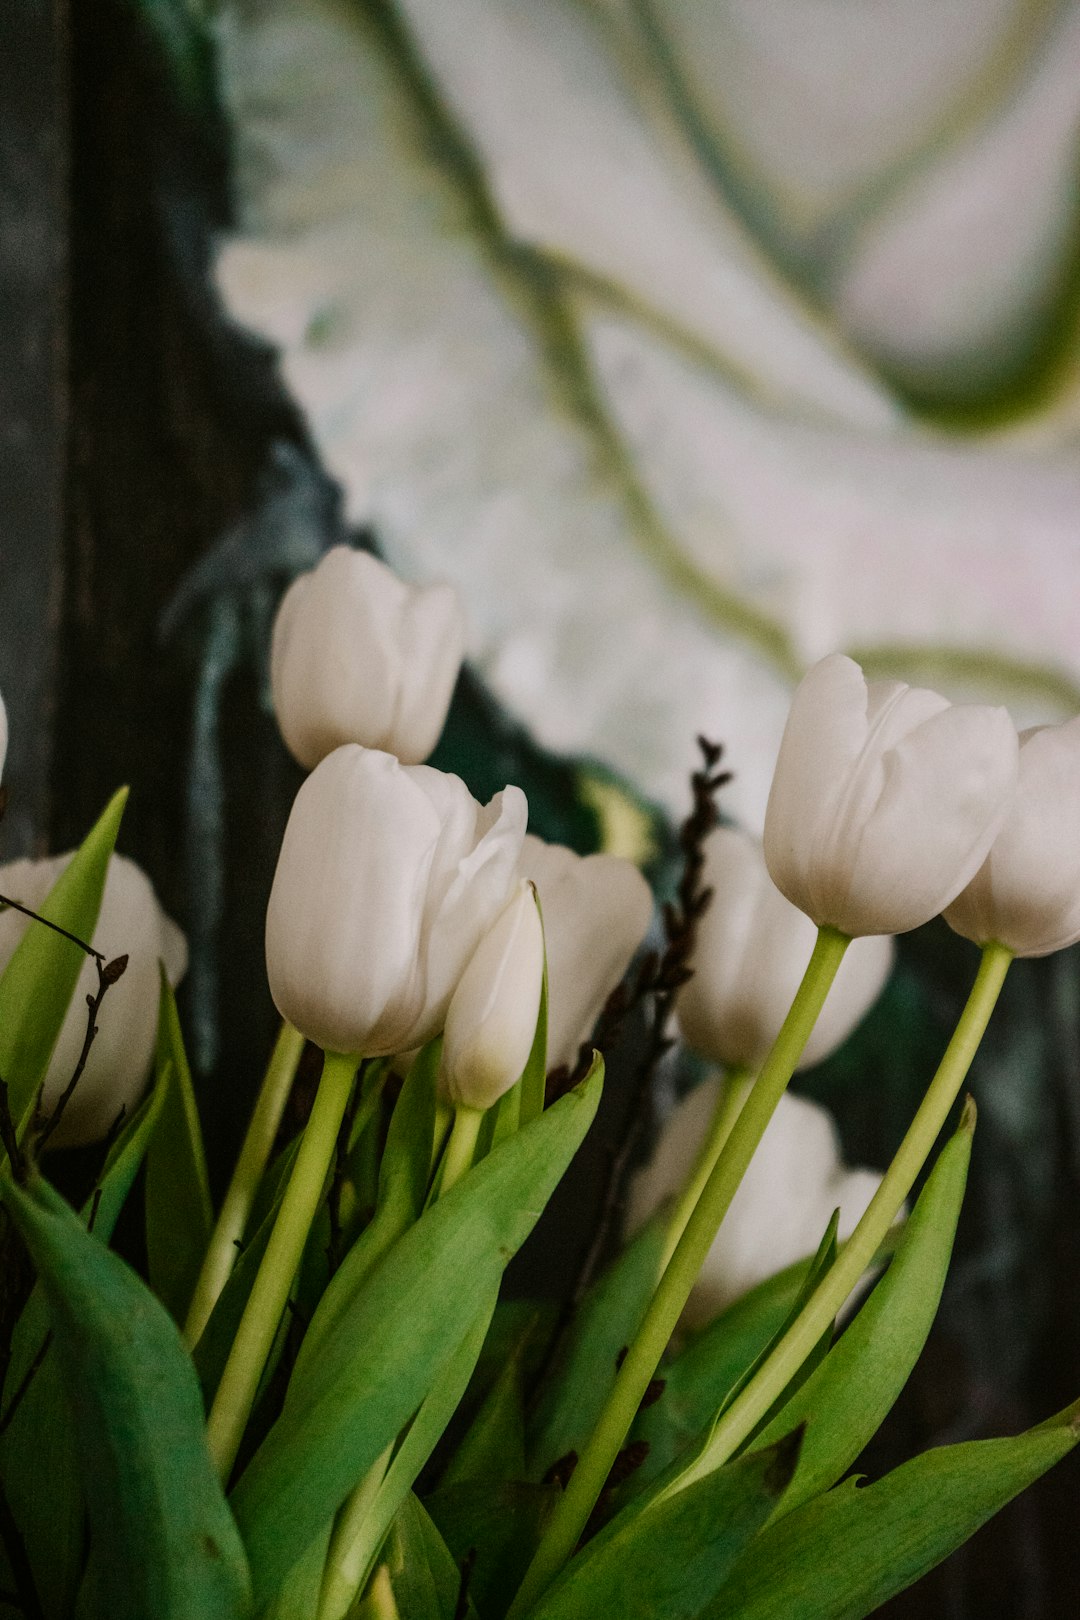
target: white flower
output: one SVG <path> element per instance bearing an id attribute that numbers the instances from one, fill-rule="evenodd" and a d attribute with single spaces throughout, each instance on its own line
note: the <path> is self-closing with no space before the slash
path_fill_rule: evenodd
<path id="1" fill-rule="evenodd" d="M 523 879 L 512 899 L 481 939 L 452 996 L 446 1018 L 441 1077 L 451 1103 L 480 1111 L 489 1108 L 520 1078 L 531 1049 L 540 1005 L 544 957 L 543 931 L 533 887 Z"/>
<path id="2" fill-rule="evenodd" d="M 1015 729 L 1005 709 L 951 704 L 937 693 L 890 681 L 867 683 L 858 665 L 842 655 L 830 655 L 811 669 L 796 691 L 781 744 L 766 813 L 763 849 L 770 874 L 781 891 L 814 921 L 851 935 L 900 933 L 915 928 L 941 912 L 975 875 L 1007 814 L 1016 785 L 1018 745 Z"/>
<path id="3" fill-rule="evenodd" d="M 144 1088 L 153 1058 L 159 1007 L 159 961 L 163 962 L 170 984 L 177 985 L 187 968 L 187 947 L 183 933 L 161 908 L 148 878 L 133 861 L 116 854 L 110 859 L 98 920 L 90 943 L 109 960 L 127 954 L 129 963 L 121 978 L 107 990 L 97 1019 L 98 1029 L 84 1071 L 49 1142 L 55 1147 L 79 1145 L 99 1140 L 109 1132 L 123 1107 L 130 1115 Z M 72 1077 L 87 1030 L 86 996 L 98 990 L 97 970 L 89 958 L 82 970 L 47 1071 L 43 1099 L 48 1112 Z M 72 857 L 70 853 L 39 860 L 19 859 L 0 868 L 0 891 L 37 910 Z M 0 913 L 0 972 L 6 966 L 27 928 L 42 926 L 11 909 Z"/>
<path id="4" fill-rule="evenodd" d="M 8 741 L 8 725 L 5 705 L 0 695 L 0 779 L 2 779 L 3 768 L 5 764 Z"/>
<path id="5" fill-rule="evenodd" d="M 995 940 L 1020 957 L 1040 957 L 1080 941 L 1080 721 L 1079 717 L 1061 726 L 1033 728 L 1020 734 L 1019 782 L 1012 808 L 979 871 L 945 913 L 946 921 L 959 933 L 981 945 Z"/>
<path id="6" fill-rule="evenodd" d="M 850 1235 L 882 1179 L 874 1171 L 844 1167 L 833 1122 L 823 1108 L 786 1092 L 779 1103 L 704 1264 L 683 1317 L 688 1326 L 700 1325 L 756 1284 L 816 1250 L 835 1208 L 840 1208 L 839 1239 Z M 638 1229 L 669 1195 L 677 1194 L 688 1179 L 717 1106 L 721 1082 L 715 1078 L 700 1085 L 678 1104 L 665 1127 L 651 1162 L 633 1178 L 628 1208 L 628 1230 Z"/>
<path id="7" fill-rule="evenodd" d="M 749 835 L 730 827 L 716 828 L 705 841 L 703 882 L 713 890 L 713 900 L 700 922 L 691 965 L 695 975 L 680 992 L 676 1012 L 685 1041 L 715 1062 L 756 1072 L 769 1052 L 792 1002 L 812 952 L 816 931 L 812 922 L 778 891 L 768 875 L 760 845 Z M 889 975 L 894 946 L 889 936 L 870 936 L 851 942 L 802 1056 L 800 1068 L 818 1063 L 843 1042 L 876 999 Z"/>
<path id="8" fill-rule="evenodd" d="M 271 649 L 271 683 L 275 712 L 285 742 L 300 764 L 310 769 L 337 746 L 350 742 L 388 751 L 410 765 L 428 758 L 441 733 L 464 652 L 464 618 L 457 592 L 447 584 L 411 588 L 372 555 L 340 545 L 330 550 L 315 569 L 296 578 L 284 595 L 275 620 Z"/>
<path id="9" fill-rule="evenodd" d="M 266 949 L 270 989 L 279 1011 L 306 1036 L 329 1050 L 373 1056 L 397 1053 L 424 1043 L 441 1029 L 452 993 L 479 941 L 513 892 L 528 807 L 522 790 L 509 786 L 482 808 L 459 779 L 426 766 L 403 766 L 390 754 L 346 744 L 322 760 L 298 792 L 285 832 L 267 912 Z"/>
<path id="10" fill-rule="evenodd" d="M 581 857 L 564 846 L 548 844 L 530 834 L 525 838 L 520 869 L 536 886 L 543 918 L 548 970 L 548 1069 L 575 1062 L 580 1046 L 589 1036 L 609 994 L 619 984 L 647 931 L 653 910 L 651 889 L 639 870 L 628 859 L 600 854 Z"/>

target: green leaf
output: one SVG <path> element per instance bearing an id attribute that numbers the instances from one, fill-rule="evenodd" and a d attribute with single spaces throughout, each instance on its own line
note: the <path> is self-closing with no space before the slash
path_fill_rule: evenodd
<path id="1" fill-rule="evenodd" d="M 52 929 L 31 921 L 0 979 L 0 1074 L 8 1085 L 10 1110 L 16 1122 L 23 1122 L 33 1106 L 86 958 L 84 950 Z M 96 924 L 107 872 L 127 798 L 126 787 L 117 792 L 38 910 L 52 922 L 89 944 Z"/>
<path id="2" fill-rule="evenodd" d="M 244 1552 L 206 1450 L 199 1388 L 173 1322 L 134 1273 L 95 1239 L 48 1184 L 38 1179 L 25 1191 L 9 1183 L 3 1189 L 4 1200 L 34 1260 L 49 1307 L 57 1357 L 75 1418 L 81 1475 L 93 1485 L 86 1493 L 94 1555 L 97 1614 L 116 1620 L 237 1620 L 250 1612 Z"/>
<path id="3" fill-rule="evenodd" d="M 472 1553 L 474 1557 L 470 1571 L 469 1590 L 485 1620 L 498 1620 L 506 1611 L 527 1570 L 558 1495 L 558 1487 L 505 1479 L 494 1483 L 474 1480 L 442 1485 L 424 1502 L 455 1560 L 460 1564 Z"/>
<path id="4" fill-rule="evenodd" d="M 525 1478 L 525 1423 L 524 1366 L 527 1341 L 521 1340 L 506 1362 L 446 1468 L 442 1480 L 443 1486 L 472 1480 L 494 1481 Z"/>
<path id="5" fill-rule="evenodd" d="M 606 1270 L 584 1297 L 542 1386 L 534 1419 L 530 1425 L 529 1474 L 534 1479 L 542 1478 L 553 1463 L 572 1451 L 579 1451 L 595 1425 L 616 1377 L 619 1353 L 632 1341 L 658 1281 L 667 1223 L 665 1210 L 648 1223 Z"/>
<path id="6" fill-rule="evenodd" d="M 333 1526 L 329 1521 L 314 1539 L 287 1576 L 274 1602 L 265 1610 L 260 1613 L 259 1620 L 295 1620 L 317 1615 L 325 1565 Z"/>
<path id="7" fill-rule="evenodd" d="M 72 1609 L 81 1571 L 85 1512 L 73 1416 L 64 1387 L 58 1358 L 49 1338 L 49 1310 L 41 1284 L 35 1285 L 15 1327 L 2 1399 L 5 1413 L 15 1399 L 19 1401 L 0 1440 L 0 1471 L 13 1512 L 24 1538 L 47 1619 L 66 1620 Z M 160 1108 L 161 1096 L 156 1087 L 127 1125 L 110 1150 L 93 1196 L 87 1202 L 81 1214 L 97 1240 L 107 1244 L 141 1163 Z"/>
<path id="8" fill-rule="evenodd" d="M 162 1114 L 147 1153 L 146 1192 L 146 1233 L 150 1284 L 176 1320 L 183 1323 L 212 1231 L 213 1213 L 200 1123 L 174 995 L 163 972 L 162 977 L 155 1082 L 163 1092 Z"/>
<path id="9" fill-rule="evenodd" d="M 414 1224 L 423 1210 L 430 1174 L 436 1107 L 436 1087 L 442 1047 L 441 1036 L 424 1047 L 413 1061 L 393 1112 L 381 1161 L 375 1215 L 350 1248 L 323 1295 L 306 1332 L 296 1366 L 296 1376 L 302 1378 L 304 1369 L 372 1269 L 399 1237 Z"/>
<path id="10" fill-rule="evenodd" d="M 802 1432 L 798 1430 L 778 1443 L 740 1458 L 728 1469 L 714 1472 L 675 1496 L 662 1499 L 644 1513 L 624 1523 L 618 1520 L 586 1545 L 533 1611 L 536 1620 L 576 1620 L 583 1615 L 612 1615 L 624 1620 L 692 1620 L 718 1591 L 744 1548 L 770 1517 L 792 1477 L 797 1461 Z"/>
<path id="11" fill-rule="evenodd" d="M 36 1286 L 15 1327 L 11 1363 L 4 1386 L 4 1412 L 13 1411 L 0 1443 L 0 1476 L 15 1520 L 21 1531 L 46 1620 L 66 1620 L 72 1611 L 83 1564 L 85 1507 L 73 1417 L 54 1344 L 48 1340 L 48 1312 L 41 1289 Z"/>
<path id="12" fill-rule="evenodd" d="M 633 1479 L 638 1485 L 657 1477 L 709 1427 L 736 1381 L 783 1329 L 802 1296 L 815 1261 L 810 1257 L 786 1268 L 742 1296 L 706 1327 L 691 1336 L 673 1360 L 660 1365 L 665 1387 L 659 1400 L 639 1414 L 633 1436 L 648 1441 L 651 1451 Z"/>
<path id="13" fill-rule="evenodd" d="M 461 1575 L 437 1528 L 423 1505 L 411 1493 L 399 1508 L 386 1549 L 385 1560 L 389 1570 L 395 1596 L 404 1620 L 454 1620 L 461 1582 Z M 470 1603 L 469 1614 L 475 1614 Z"/>
<path id="14" fill-rule="evenodd" d="M 580 1086 L 503 1144 L 428 1210 L 341 1305 L 312 1363 L 296 1367 L 283 1413 L 234 1489 L 232 1500 L 251 1559 L 257 1601 L 266 1602 L 305 1546 L 417 1410 L 478 1315 L 510 1258 L 527 1236 L 578 1147 L 596 1112 L 603 1068 L 598 1064 Z"/>
<path id="15" fill-rule="evenodd" d="M 149 1094 L 128 1120 L 110 1148 L 93 1194 L 82 1211 L 84 1219 L 103 1242 L 109 1243 L 122 1210 L 147 1153 L 160 1117 L 165 1099 L 164 1090 L 156 1083 Z"/>
<path id="16" fill-rule="evenodd" d="M 398 1445 L 365 1520 L 362 1533 L 368 1568 L 376 1561 L 384 1538 L 397 1512 L 444 1432 L 465 1393 L 485 1339 L 495 1304 L 494 1293 L 485 1305 L 455 1353 L 444 1367 Z"/>
<path id="17" fill-rule="evenodd" d="M 193 1358 L 208 1410 L 213 1400 L 259 1268 L 267 1248 L 288 1179 L 288 1174 L 299 1147 L 299 1138 L 288 1145 L 281 1155 L 283 1172 L 278 1181 L 276 1195 L 258 1228 L 244 1248 L 216 1302 L 193 1353 Z"/>
<path id="18" fill-rule="evenodd" d="M 715 1601 L 702 1611 L 699 1620 L 859 1620 L 929 1571 L 1018 1494 L 1073 1448 L 1078 1437 L 1073 1409 L 1047 1424 L 1014 1438 L 972 1442 L 928 1451 L 868 1487 L 850 1478 L 831 1491 L 778 1518 L 752 1544 Z"/>
<path id="19" fill-rule="evenodd" d="M 840 1211 L 836 1208 L 813 1258 L 798 1297 L 783 1325 L 727 1393 L 719 1411 L 726 1411 L 750 1381 L 795 1320 L 836 1258 L 836 1239 Z M 825 1357 L 831 1344 L 834 1324 L 831 1322 L 774 1405 L 774 1411 L 779 1412 Z M 747 1450 L 772 1417 L 771 1411 L 761 1421 L 742 1448 Z M 779 1433 L 771 1438 L 778 1439 Z M 787 1426 L 783 1432 L 790 1432 Z"/>
<path id="20" fill-rule="evenodd" d="M 926 1339 L 938 1307 L 964 1193 L 971 1148 L 973 1122 L 964 1121 L 942 1151 L 908 1221 L 891 1264 L 840 1339 L 762 1433 L 763 1443 L 805 1421 L 807 1432 L 796 1476 L 780 1510 L 784 1513 L 832 1485 L 854 1461 L 878 1429 L 907 1380 Z"/>

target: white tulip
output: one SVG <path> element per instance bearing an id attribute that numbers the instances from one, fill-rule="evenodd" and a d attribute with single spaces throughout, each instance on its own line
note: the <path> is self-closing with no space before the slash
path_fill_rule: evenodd
<path id="1" fill-rule="evenodd" d="M 582 857 L 564 846 L 550 844 L 530 835 L 525 838 L 520 870 L 537 888 L 543 919 L 548 971 L 548 1069 L 574 1064 L 581 1044 L 589 1037 L 608 996 L 619 983 L 646 934 L 653 911 L 652 892 L 638 868 L 624 858 L 600 854 Z"/>
<path id="2" fill-rule="evenodd" d="M 521 1077 L 533 1042 L 540 1005 L 544 959 L 543 930 L 533 888 L 526 880 L 520 882 L 516 893 L 480 941 L 453 994 L 447 1014 L 442 1059 L 442 1081 L 449 1099 L 456 1106 L 479 1110 L 490 1108 Z"/>
<path id="3" fill-rule="evenodd" d="M 899 933 L 915 928 L 945 909 L 979 869 L 1010 808 L 1017 778 L 1018 740 L 1006 710 L 982 706 L 953 706 L 937 693 L 891 681 L 867 683 L 858 665 L 842 655 L 831 655 L 812 668 L 796 691 L 781 744 L 766 813 L 763 853 L 776 886 L 817 924 L 831 926 L 850 936 Z"/>
<path id="4" fill-rule="evenodd" d="M 687 1043 L 715 1062 L 756 1073 L 767 1056 L 793 1000 L 813 950 L 816 934 L 814 924 L 778 891 L 769 876 L 759 842 L 734 828 L 716 828 L 705 841 L 703 882 L 714 891 L 712 902 L 700 921 L 691 965 L 695 975 L 678 994 L 677 1011 L 681 1031 Z M 843 1042 L 877 998 L 890 972 L 894 946 L 889 936 L 870 936 L 851 942 L 798 1065 L 805 1068 L 823 1060 Z"/>
<path id="5" fill-rule="evenodd" d="M 2 778 L 3 769 L 6 759 L 8 740 L 8 725 L 5 705 L 0 695 L 0 778 Z"/>
<path id="6" fill-rule="evenodd" d="M 270 990 L 282 1017 L 327 1050 L 371 1056 L 394 1054 L 423 1044 L 442 1028 L 450 998 L 476 946 L 513 893 L 528 807 L 522 790 L 509 786 L 482 808 L 459 779 L 426 766 L 404 766 L 392 755 L 351 744 L 334 751 L 318 765 L 297 794 L 285 832 L 267 912 L 266 951 Z"/>
<path id="7" fill-rule="evenodd" d="M 701 1325 L 750 1288 L 789 1265 L 814 1253 L 836 1208 L 840 1210 L 838 1237 L 842 1240 L 852 1232 L 880 1183 L 881 1175 L 866 1169 L 848 1169 L 842 1161 L 836 1131 L 826 1110 L 788 1092 L 779 1103 L 707 1256 L 683 1317 L 688 1327 Z M 639 1228 L 666 1198 L 680 1191 L 690 1175 L 717 1108 L 721 1082 L 715 1078 L 700 1085 L 677 1105 L 662 1133 L 653 1158 L 633 1179 L 628 1206 L 628 1231 Z"/>
<path id="8" fill-rule="evenodd" d="M 49 1142 L 53 1146 L 83 1145 L 105 1137 L 124 1108 L 129 1116 L 142 1094 L 153 1059 L 159 1008 L 159 961 L 163 963 L 170 984 L 177 985 L 187 968 L 187 945 L 182 931 L 161 909 L 149 879 L 133 861 L 117 854 L 110 859 L 97 924 L 90 942 L 109 961 L 126 954 L 129 962 L 121 978 L 109 988 L 99 1009 L 98 1028 L 83 1073 Z M 46 1112 L 51 1109 L 72 1077 L 87 1031 L 86 996 L 98 990 L 98 974 L 89 958 L 82 969 L 47 1071 L 43 1099 Z M 41 860 L 19 859 L 0 868 L 0 891 L 37 911 L 72 856 L 71 852 Z M 43 926 L 10 909 L 0 913 L 0 972 L 7 964 L 28 927 Z"/>
<path id="9" fill-rule="evenodd" d="M 408 586 L 374 556 L 342 545 L 329 550 L 315 569 L 296 578 L 284 595 L 273 625 L 270 666 L 275 713 L 285 742 L 300 764 L 310 769 L 336 747 L 351 742 L 393 753 L 405 763 L 418 763 L 430 755 L 441 733 L 463 657 L 465 626 L 460 600 L 451 585 Z"/>
<path id="10" fill-rule="evenodd" d="M 994 940 L 1021 957 L 1041 957 L 1080 941 L 1080 717 L 1060 726 L 1033 728 L 1020 734 L 1019 783 L 1012 808 L 977 874 L 944 914 L 947 922 L 957 932 L 982 946 Z"/>

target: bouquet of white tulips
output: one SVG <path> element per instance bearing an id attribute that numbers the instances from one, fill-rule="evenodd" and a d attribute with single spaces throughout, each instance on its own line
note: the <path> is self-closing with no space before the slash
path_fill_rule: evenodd
<path id="1" fill-rule="evenodd" d="M 1080 938 L 1080 721 L 1018 735 L 1007 714 L 892 683 L 868 684 L 849 658 L 827 657 L 798 688 L 776 769 L 762 844 L 715 821 L 716 749 L 707 749 L 683 843 L 687 871 L 665 919 L 668 941 L 616 992 L 652 922 L 649 886 L 629 861 L 553 848 L 526 834 L 527 802 L 513 785 L 482 807 L 459 779 L 421 763 L 436 743 L 462 656 L 464 625 L 453 592 L 409 589 L 371 557 L 339 547 L 285 595 L 270 657 L 274 702 L 286 743 L 309 771 L 285 830 L 265 927 L 268 982 L 283 1021 L 233 1174 L 215 1215 L 176 1001 L 186 951 L 142 874 L 114 850 L 125 800 L 120 792 L 73 856 L 0 869 L 0 1127 L 3 1137 L 0 1466 L 0 1611 L 39 1620 L 518 1620 L 605 1616 L 665 1620 L 816 1620 L 862 1616 L 918 1578 L 1077 1443 L 1080 1402 L 1022 1435 L 938 1448 L 866 1486 L 848 1472 L 896 1399 L 926 1339 L 944 1283 L 972 1146 L 975 1106 L 967 1102 L 931 1166 L 1012 958 L 1051 952 Z M 592 1124 L 604 1067 L 587 1042 L 634 999 L 651 1001 L 654 1047 L 675 1014 L 685 1038 L 718 1072 L 683 1101 L 630 1192 L 624 1245 L 563 1310 L 500 1296 L 505 1266 L 532 1230 Z M 939 914 L 982 951 L 969 1000 L 896 1156 L 883 1175 L 843 1167 L 827 1115 L 785 1091 L 794 1072 L 843 1042 L 888 977 L 892 936 Z M 50 1148 L 103 1141 L 93 1193 L 74 1209 L 48 1181 Z M 146 1237 L 142 1275 L 109 1248 L 141 1169 Z M 300 1134 L 281 1128 L 306 1045 L 323 1051 Z"/>

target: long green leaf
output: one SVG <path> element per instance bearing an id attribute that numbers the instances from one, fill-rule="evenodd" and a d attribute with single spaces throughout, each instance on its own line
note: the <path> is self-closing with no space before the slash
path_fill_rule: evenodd
<path id="1" fill-rule="evenodd" d="M 873 1485 L 862 1486 L 852 1479 L 778 1519 L 757 1537 L 714 1602 L 701 1611 L 699 1620 L 860 1620 L 929 1571 L 1019 1493 L 1071 1450 L 1079 1437 L 1072 1409 L 1051 1423 L 1014 1438 L 972 1442 L 933 1450 L 908 1462 Z"/>
<path id="2" fill-rule="evenodd" d="M 214 1397 L 257 1274 L 270 1239 L 287 1182 L 287 1172 L 299 1149 L 299 1139 L 295 1139 L 282 1153 L 284 1175 L 279 1179 L 275 1198 L 235 1264 L 193 1352 L 193 1358 L 208 1410 Z"/>
<path id="3" fill-rule="evenodd" d="M 24 1539 L 47 1620 L 66 1620 L 72 1609 L 81 1571 L 85 1512 L 73 1416 L 64 1386 L 56 1350 L 49 1340 L 49 1310 L 43 1289 L 35 1286 L 15 1326 L 4 1390 L 4 1412 L 12 1412 L 7 1428 L 0 1437 L 0 1471 L 13 1512 Z M 156 1087 L 111 1148 L 94 1194 L 81 1213 L 85 1223 L 93 1222 L 94 1238 L 107 1244 L 141 1163 L 160 1108 L 160 1095 Z"/>
<path id="4" fill-rule="evenodd" d="M 178 1323 L 183 1323 L 213 1226 L 213 1214 L 199 1117 L 173 991 L 162 973 L 155 1083 L 163 1090 L 162 1115 L 148 1149 L 146 1179 L 146 1233 L 150 1284 Z"/>
<path id="5" fill-rule="evenodd" d="M 442 1485 L 470 1481 L 487 1481 L 525 1478 L 525 1413 L 524 1368 L 528 1339 L 527 1330 L 507 1358 L 442 1475 Z"/>
<path id="6" fill-rule="evenodd" d="M 428 1044 L 413 1061 L 392 1115 L 380 1166 L 376 1210 L 372 1219 L 352 1245 L 325 1290 L 304 1337 L 295 1371 L 298 1379 L 363 1282 L 397 1239 L 417 1220 L 423 1208 L 429 1176 L 435 1116 L 436 1087 L 442 1042 L 438 1039 Z"/>
<path id="7" fill-rule="evenodd" d="M 455 1620 L 462 1577 L 440 1533 L 422 1504 L 410 1493 L 399 1510 L 386 1549 L 386 1561 L 401 1615 L 407 1620 Z M 476 1616 L 471 1602 L 467 1614 Z"/>
<path id="8" fill-rule="evenodd" d="M 655 1479 L 702 1436 L 740 1377 L 762 1354 L 791 1319 L 816 1263 L 812 1256 L 767 1279 L 732 1304 L 710 1324 L 689 1337 L 674 1358 L 661 1364 L 660 1375 L 666 1383 L 661 1399 L 638 1415 L 633 1437 L 647 1441 L 651 1450 L 633 1480 L 638 1486 Z"/>
<path id="9" fill-rule="evenodd" d="M 0 979 L 0 1074 L 8 1085 L 11 1114 L 18 1123 L 27 1118 L 45 1074 L 86 956 L 79 946 L 44 925 L 31 921 Z M 38 910 L 52 922 L 89 944 L 96 925 L 103 889 L 127 797 L 127 788 L 117 792 Z"/>
<path id="10" fill-rule="evenodd" d="M 451 1553 L 460 1564 L 469 1559 L 469 1590 L 485 1620 L 501 1620 L 523 1579 L 559 1494 L 558 1487 L 505 1479 L 494 1482 L 474 1480 L 442 1485 L 424 1503 Z"/>
<path id="11" fill-rule="evenodd" d="M 49 1307 L 56 1352 L 75 1419 L 81 1474 L 93 1486 L 86 1491 L 94 1556 L 96 1611 L 102 1620 L 235 1620 L 250 1613 L 244 1552 L 206 1450 L 199 1387 L 173 1322 L 134 1273 L 95 1239 L 48 1184 L 38 1179 L 26 1190 L 6 1183 L 3 1198 L 34 1260 Z"/>
<path id="12" fill-rule="evenodd" d="M 492 1296 L 425 1398 L 398 1446 L 369 1510 L 363 1530 L 368 1568 L 374 1564 L 395 1516 L 449 1423 L 465 1392 L 484 1341 L 495 1303 Z"/>
<path id="13" fill-rule="evenodd" d="M 766 1427 L 759 1439 L 765 1444 L 805 1420 L 807 1433 L 796 1476 L 780 1510 L 783 1514 L 834 1484 L 875 1434 L 902 1389 L 924 1345 L 938 1307 L 965 1189 L 974 1121 L 965 1120 L 942 1151 L 910 1217 L 889 1268 L 827 1356 Z"/>
<path id="14" fill-rule="evenodd" d="M 265 1603 L 314 1535 L 415 1413 L 472 1325 L 507 1263 L 531 1229 L 593 1120 L 600 1093 L 602 1070 L 599 1064 L 580 1086 L 499 1147 L 426 1212 L 364 1280 L 353 1299 L 343 1305 L 311 1362 L 296 1369 L 284 1410 L 234 1490 L 232 1501 L 250 1555 L 257 1601 Z"/>
<path id="15" fill-rule="evenodd" d="M 798 1430 L 781 1442 L 739 1458 L 730 1468 L 714 1472 L 675 1496 L 664 1499 L 624 1525 L 617 1522 L 585 1546 L 533 1611 L 536 1620 L 578 1620 L 582 1615 L 619 1616 L 621 1620 L 692 1620 L 719 1590 L 742 1551 L 770 1517 L 793 1475 L 802 1436 Z"/>
<path id="16" fill-rule="evenodd" d="M 661 1257 L 666 1235 L 666 1209 L 644 1227 L 600 1277 L 582 1301 L 561 1348 L 545 1377 L 530 1427 L 529 1474 L 534 1479 L 542 1478 L 554 1462 L 571 1452 L 580 1450 L 597 1420 L 616 1377 L 619 1354 L 633 1338 L 658 1281 Z"/>

